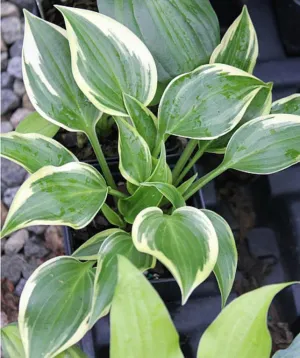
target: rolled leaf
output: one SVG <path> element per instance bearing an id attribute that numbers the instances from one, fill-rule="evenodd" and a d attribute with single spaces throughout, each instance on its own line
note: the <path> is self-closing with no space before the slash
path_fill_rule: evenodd
<path id="1" fill-rule="evenodd" d="M 94 292 L 93 301 L 89 326 L 92 327 L 100 318 L 108 313 L 111 305 L 118 276 L 118 269 L 117 256 L 121 255 L 125 257 L 129 260 L 142 272 L 155 266 L 156 260 L 155 258 L 149 255 L 139 252 L 135 247 L 132 240 L 131 235 L 124 231 L 120 230 L 112 234 L 105 240 L 101 246 L 98 254 L 97 267 L 94 286 Z"/>
<path id="2" fill-rule="evenodd" d="M 93 291 L 94 272 L 91 268 L 91 262 L 81 263 L 75 259 L 70 257 L 57 257 L 46 262 L 39 267 L 30 277 L 25 286 L 21 296 L 19 310 L 19 326 L 26 357 L 40 357 L 47 356 L 52 357 L 62 352 L 76 343 L 82 338 L 87 331 L 87 323 L 90 313 Z"/>
<path id="3" fill-rule="evenodd" d="M 144 139 L 147 143 L 149 147 L 151 152 L 152 152 L 154 148 L 156 143 L 157 131 L 157 119 L 151 111 L 149 110 L 138 101 L 134 98 L 128 95 L 124 94 L 124 102 L 128 113 L 135 127 L 138 132 Z"/>
<path id="4" fill-rule="evenodd" d="M 280 99 L 276 101 L 272 104 L 271 113 L 274 114 L 283 114 L 281 113 L 289 114 L 300 115 L 300 94 L 294 94 L 287 97 Z"/>
<path id="5" fill-rule="evenodd" d="M 256 32 L 252 22 L 246 6 L 244 6 L 242 12 L 228 29 L 219 45 L 215 49 L 211 56 L 210 63 L 221 63 L 231 65 L 247 72 L 252 73 L 255 66 L 258 55 L 258 42 Z"/>
<path id="6" fill-rule="evenodd" d="M 271 337 L 267 325 L 267 316 L 270 305 L 275 295 L 283 289 L 293 283 L 283 283 L 262 287 L 251 292 L 245 294 L 236 299 L 226 307 L 206 330 L 201 338 L 198 349 L 197 358 L 212 358 L 219 357 L 226 358 L 241 357 L 245 358 L 262 357 L 270 357 L 271 351 Z"/>
<path id="7" fill-rule="evenodd" d="M 214 268 L 214 273 L 217 279 L 222 299 L 222 307 L 224 307 L 232 288 L 235 277 L 237 266 L 237 262 L 238 256 L 234 237 L 230 227 L 226 221 L 219 215 L 212 211 L 204 209 L 201 211 L 209 218 L 213 225 L 217 235 L 219 247 L 218 259 Z"/>
<path id="8" fill-rule="evenodd" d="M 277 351 L 273 356 L 273 358 L 294 358 L 298 356 L 300 352 L 300 334 L 298 334 L 294 339 L 290 346 L 286 349 Z"/>
<path id="9" fill-rule="evenodd" d="M 213 139 L 225 134 L 235 127 L 242 118 L 251 102 L 261 88 L 270 86 L 253 76 L 243 71 L 228 65 L 219 64 L 203 65 L 192 72 L 180 76 L 174 79 L 169 85 L 164 93 L 160 104 L 158 116 L 159 130 L 161 139 L 165 133 L 185 137 L 204 140 Z"/>
<path id="10" fill-rule="evenodd" d="M 182 296 L 182 303 L 184 304 L 195 288 L 207 278 L 214 268 L 218 255 L 218 239 L 212 223 L 205 214 L 198 209 L 186 206 L 175 210 L 171 215 L 164 215 L 161 209 L 154 207 L 148 208 L 142 211 L 136 218 L 133 224 L 132 231 L 132 235 L 135 246 L 140 251 L 152 255 L 165 265 L 175 278 L 181 290 Z"/>
<path id="11" fill-rule="evenodd" d="M 32 175 L 23 184 L 17 193 L 13 201 L 3 227 L 1 235 L 4 236 L 19 229 L 33 225 L 66 225 L 78 230 L 90 223 L 102 206 L 106 199 L 108 190 L 105 181 L 98 171 L 91 166 L 87 164 L 73 162 L 60 167 L 47 166 L 39 170 Z"/>
<path id="12" fill-rule="evenodd" d="M 1 143 L 1 156 L 13 161 L 26 169 L 29 173 L 33 173 L 45 166 L 60 166 L 72 162 L 78 161 L 78 159 L 68 150 L 58 142 L 45 136 L 37 134 L 22 134 L 15 132 L 5 133 L 0 135 Z"/>
<path id="13" fill-rule="evenodd" d="M 111 208 L 106 204 L 103 204 L 101 210 L 103 214 L 109 223 L 115 226 L 122 228 L 126 226 L 126 224 L 118 214 L 116 211 Z"/>
<path id="14" fill-rule="evenodd" d="M 175 77 L 183 73 L 189 72 L 201 65 L 209 62 L 209 57 L 219 42 L 219 26 L 217 17 L 209 1 L 207 0 L 173 0 L 169 1 L 155 0 L 97 0 L 99 12 L 114 18 L 122 23 L 133 31 L 147 46 L 155 59 L 158 71 L 158 78 L 159 82 L 166 84 Z M 162 15 L 167 13 L 167 17 Z"/>
<path id="15" fill-rule="evenodd" d="M 20 122 L 16 128 L 16 132 L 22 133 L 24 134 L 31 133 L 35 133 L 43 135 L 50 138 L 54 137 L 57 132 L 58 132 L 59 128 L 60 127 L 42 117 L 38 112 L 33 112 L 27 116 Z"/>
<path id="16" fill-rule="evenodd" d="M 275 114 L 267 116 L 260 117 L 245 124 L 237 130 L 229 142 L 222 165 L 225 167 L 255 174 L 269 174 L 277 172 L 286 168 L 300 161 L 300 117 L 295 115 L 281 114 Z"/>
<path id="17" fill-rule="evenodd" d="M 82 91 L 97 108 L 106 113 L 119 116 L 128 116 L 123 100 L 123 93 L 131 95 L 145 105 L 149 104 L 154 97 L 157 86 L 157 72 L 154 60 L 150 52 L 141 40 L 127 28 L 113 19 L 98 13 L 86 10 L 57 6 L 63 15 L 65 20 L 72 58 L 72 68 L 75 80 Z"/>
<path id="18" fill-rule="evenodd" d="M 129 181 L 133 184 L 138 185 L 142 182 L 147 180 L 151 174 L 152 170 L 152 160 L 150 150 L 146 142 L 143 138 L 137 131 L 134 127 L 129 124 L 125 120 L 120 117 L 115 117 L 115 120 L 118 126 L 119 134 L 119 138 L 118 147 L 120 160 L 119 163 L 119 168 L 122 175 L 125 179 Z"/>
<path id="19" fill-rule="evenodd" d="M 3 358 L 24 358 L 25 356 L 24 350 L 17 323 L 11 323 L 2 328 L 1 329 L 1 343 L 3 354 Z"/>
<path id="20" fill-rule="evenodd" d="M 199 174 L 196 174 L 194 175 L 190 178 L 188 179 L 184 182 L 178 187 L 177 188 L 177 189 L 181 195 L 184 195 L 185 193 L 190 187 L 196 179 L 198 175 Z"/>
<path id="21" fill-rule="evenodd" d="M 112 304 L 110 321 L 111 325 L 111 330 L 110 334 L 111 338 L 110 355 L 111 358 L 151 358 L 155 357 L 178 358 L 183 358 L 179 343 L 179 336 L 174 326 L 171 318 L 162 300 L 145 277 L 141 274 L 137 268 L 124 257 L 118 255 L 118 280 Z"/>
<path id="22" fill-rule="evenodd" d="M 71 66 L 71 56 L 69 47 L 69 43 L 66 36 L 66 31 L 55 25 L 47 22 L 31 14 L 25 10 L 25 29 L 23 49 L 23 77 L 26 90 L 31 101 L 37 112 L 43 117 L 51 122 L 68 130 L 73 131 L 86 131 L 86 128 L 94 128 L 95 125 L 100 115 L 99 111 L 91 104 L 80 90 L 73 77 Z"/>

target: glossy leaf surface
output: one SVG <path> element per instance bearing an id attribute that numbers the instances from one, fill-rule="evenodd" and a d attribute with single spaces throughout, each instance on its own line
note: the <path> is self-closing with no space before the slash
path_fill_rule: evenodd
<path id="1" fill-rule="evenodd" d="M 278 114 L 282 113 L 289 114 L 300 115 L 300 94 L 294 94 L 287 97 L 278 100 L 273 103 L 272 106 L 271 113 L 274 114 Z"/>
<path id="2" fill-rule="evenodd" d="M 17 323 L 11 323 L 2 328 L 1 329 L 1 346 L 3 353 L 3 358 L 24 358 L 25 356 L 24 350 Z"/>
<path id="3" fill-rule="evenodd" d="M 296 358 L 300 353 L 300 334 L 298 334 L 294 339 L 290 346 L 288 348 L 281 350 L 277 351 L 273 356 L 273 358 Z"/>
<path id="4" fill-rule="evenodd" d="M 57 132 L 58 132 L 59 128 L 60 127 L 42 117 L 38 112 L 33 112 L 24 118 L 18 125 L 16 129 L 16 133 L 17 132 L 25 134 L 30 133 L 35 133 L 43 135 L 50 138 L 54 137 Z"/>

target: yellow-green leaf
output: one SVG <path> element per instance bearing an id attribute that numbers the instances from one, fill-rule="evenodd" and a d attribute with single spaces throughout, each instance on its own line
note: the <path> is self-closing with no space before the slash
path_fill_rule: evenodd
<path id="1" fill-rule="evenodd" d="M 25 134 L 30 133 L 35 133 L 43 135 L 51 138 L 55 136 L 59 129 L 59 126 L 58 126 L 42 117 L 38 112 L 33 112 L 24 118 L 18 125 L 16 129 L 16 133 L 17 132 Z"/>

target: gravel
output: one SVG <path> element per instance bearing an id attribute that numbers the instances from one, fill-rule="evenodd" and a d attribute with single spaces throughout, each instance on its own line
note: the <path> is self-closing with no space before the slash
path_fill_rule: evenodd
<path id="1" fill-rule="evenodd" d="M 7 133 L 13 130 L 13 127 L 11 123 L 9 122 L 11 121 L 7 121 L 3 120 L 1 122 L 1 133 Z"/>
<path id="2" fill-rule="evenodd" d="M 1 52 L 1 71 L 5 71 L 7 67 L 8 63 L 8 53 L 6 51 L 2 51 L 4 52 Z"/>
<path id="3" fill-rule="evenodd" d="M 13 113 L 10 119 L 10 121 L 12 124 L 15 129 L 21 121 L 31 113 L 33 111 L 26 108 L 19 108 Z"/>
<path id="4" fill-rule="evenodd" d="M 18 18 L 19 14 L 19 10 L 18 8 L 15 4 L 8 2 L 2 2 L 1 5 L 1 18 L 13 16 L 13 17 L 17 16 Z"/>
<path id="5" fill-rule="evenodd" d="M 20 100 L 19 98 L 12 90 L 8 89 L 4 89 L 2 90 L 1 101 L 1 115 L 3 115 L 15 109 L 19 106 Z"/>
<path id="6" fill-rule="evenodd" d="M 17 40 L 21 38 L 22 38 L 22 28 L 20 18 L 16 16 L 9 16 L 11 17 L 6 17 L 2 19 L 1 24 L 2 35 L 3 39 L 7 45 L 11 45 L 12 44 Z"/>
<path id="7" fill-rule="evenodd" d="M 14 77 L 18 79 L 22 79 L 22 58 L 20 57 L 13 57 L 8 61 L 7 72 Z"/>
<path id="8" fill-rule="evenodd" d="M 29 233 L 26 229 L 22 229 L 12 234 L 7 240 L 4 247 L 4 251 L 6 255 L 11 256 L 18 253 L 24 246 L 29 237 Z"/>
<path id="9" fill-rule="evenodd" d="M 49 252 L 49 251 L 45 246 L 45 242 L 37 236 L 32 236 L 26 242 L 24 248 L 24 253 L 25 257 L 29 257 L 42 258 L 46 256 Z"/>
<path id="10" fill-rule="evenodd" d="M 1 180 L 9 187 L 13 187 L 20 186 L 22 183 L 27 173 L 26 170 L 21 167 L 15 163 L 10 161 L 9 160 L 5 158 L 1 158 L 1 164 L 2 168 L 1 173 Z"/>
<path id="11" fill-rule="evenodd" d="M 9 52 L 10 57 L 21 57 L 22 53 L 23 39 L 18 39 L 20 40 L 15 41 L 13 45 L 10 47 Z"/>
<path id="12" fill-rule="evenodd" d="M 10 281 L 15 284 L 20 281 L 22 271 L 26 264 L 26 262 L 23 255 L 19 254 L 18 254 L 11 256 L 3 255 L 1 261 L 1 278 L 6 278 Z"/>
<path id="13" fill-rule="evenodd" d="M 21 296 L 22 292 L 27 281 L 27 280 L 23 278 L 22 277 L 17 285 L 16 285 L 14 293 L 19 297 Z"/>
<path id="14" fill-rule="evenodd" d="M 22 97 L 25 93 L 25 88 L 24 84 L 22 80 L 16 79 L 13 84 L 13 90 L 16 95 L 20 97 Z"/>
<path id="15" fill-rule="evenodd" d="M 10 207 L 15 196 L 20 187 L 19 186 L 17 187 L 9 188 L 5 190 L 3 197 L 3 201 L 5 205 L 9 208 Z"/>
<path id="16" fill-rule="evenodd" d="M 14 79 L 14 77 L 10 74 L 7 72 L 2 72 L 1 75 L 1 88 L 4 89 L 11 89 L 13 85 Z"/>

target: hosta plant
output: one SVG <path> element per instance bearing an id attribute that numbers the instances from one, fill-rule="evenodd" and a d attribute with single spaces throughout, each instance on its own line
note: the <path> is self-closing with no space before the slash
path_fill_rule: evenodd
<path id="1" fill-rule="evenodd" d="M 65 19 L 66 30 L 44 21 L 25 11 L 25 33 L 23 51 L 23 72 L 26 89 L 37 113 L 14 132 L 1 135 L 1 155 L 24 167 L 31 175 L 19 190 L 11 206 L 1 234 L 5 236 L 19 229 L 32 225 L 65 225 L 77 230 L 87 226 L 100 210 L 113 227 L 98 233 L 87 241 L 70 256 L 59 257 L 46 262 L 36 270 L 28 281 L 21 296 L 18 326 L 25 358 L 57 357 L 69 349 L 77 354 L 77 350 L 72 348 L 96 322 L 110 311 L 118 279 L 128 271 L 117 262 L 118 255 L 125 257 L 141 272 L 155 267 L 157 259 L 172 273 L 180 288 L 184 305 L 195 288 L 213 272 L 218 282 L 224 307 L 231 290 L 237 265 L 237 254 L 233 235 L 227 222 L 215 212 L 186 205 L 187 201 L 208 182 L 228 169 L 257 174 L 270 174 L 286 168 L 300 161 L 300 139 L 299 94 L 272 103 L 272 84 L 263 82 L 252 74 L 258 52 L 257 38 L 246 7 L 219 43 L 218 23 L 209 2 L 205 0 L 165 1 L 99 1 L 100 13 L 58 6 Z M 96 134 L 96 123 L 107 121 L 108 115 L 113 117 L 118 128 L 119 172 L 126 182 L 127 191 L 121 191 L 106 161 Z M 101 171 L 86 163 L 80 163 L 74 155 L 52 138 L 59 127 L 88 136 L 98 159 Z M 190 175 L 190 169 L 205 151 L 224 154 L 222 164 L 200 179 Z M 170 135 L 189 138 L 187 145 L 172 171 L 167 162 L 165 142 Z M 164 12 L 171 12 L 177 21 L 160 16 Z M 159 100 L 158 113 L 147 107 Z M 115 206 L 108 206 L 107 196 L 114 196 Z M 112 348 L 112 356 L 121 357 L 116 348 Z M 167 357 L 182 357 L 175 350 Z M 146 300 L 146 295 L 140 294 L 138 301 Z M 119 308 L 112 311 L 113 318 Z"/>

